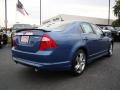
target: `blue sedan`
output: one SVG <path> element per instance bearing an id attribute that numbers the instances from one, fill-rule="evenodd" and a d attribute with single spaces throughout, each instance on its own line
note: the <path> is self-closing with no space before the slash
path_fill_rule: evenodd
<path id="1" fill-rule="evenodd" d="M 86 64 L 96 59 L 97 58 L 107 55 L 108 56 L 112 56 L 113 52 L 113 42 L 112 38 L 105 36 L 105 35 L 96 25 L 86 22 L 74 21 L 70 21 L 72 22 L 60 22 L 62 23 L 57 22 L 52 24 L 44 25 L 42 27 L 33 29 L 22 29 L 17 31 L 14 36 L 13 39 L 12 55 L 13 59 L 16 63 L 22 64 L 27 66 L 31 66 L 37 70 L 41 70 L 39 69 L 46 70 L 71 70 L 74 74 L 79 75 L 85 70 Z"/>

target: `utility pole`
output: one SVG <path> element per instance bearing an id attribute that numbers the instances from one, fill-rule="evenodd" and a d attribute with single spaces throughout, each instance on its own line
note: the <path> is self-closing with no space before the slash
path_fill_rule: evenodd
<path id="1" fill-rule="evenodd" d="M 7 32 L 7 21 L 8 23 L 7 18 L 7 0 L 5 0 L 5 28 Z"/>
<path id="2" fill-rule="evenodd" d="M 110 0 L 109 0 L 109 4 L 108 15 L 108 25 L 110 25 Z"/>
<path id="3" fill-rule="evenodd" d="M 40 1 L 40 26 L 42 24 L 41 17 L 41 0 Z"/>

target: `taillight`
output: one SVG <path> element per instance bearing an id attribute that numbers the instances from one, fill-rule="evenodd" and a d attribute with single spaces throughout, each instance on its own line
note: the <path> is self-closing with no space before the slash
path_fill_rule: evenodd
<path id="1" fill-rule="evenodd" d="M 49 35 L 45 34 L 44 34 L 40 42 L 39 50 L 44 50 L 50 48 L 57 48 L 57 44 L 56 43 Z"/>

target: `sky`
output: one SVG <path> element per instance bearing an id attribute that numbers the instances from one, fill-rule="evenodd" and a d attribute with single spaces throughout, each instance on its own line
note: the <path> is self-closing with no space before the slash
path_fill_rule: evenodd
<path id="1" fill-rule="evenodd" d="M 41 0 L 42 20 L 43 21 L 50 18 L 60 14 L 64 14 L 73 15 L 84 16 L 100 18 L 108 18 L 108 1 L 110 0 Z M 13 24 L 17 22 L 23 23 L 38 24 L 39 26 L 40 14 L 40 0 L 20 0 L 24 6 L 24 7 L 29 14 L 29 16 L 25 15 L 25 16 L 20 13 L 17 11 L 16 10 L 16 6 L 17 0 L 7 0 L 8 18 L 8 26 L 12 26 Z M 4 26 L 4 0 L 0 0 L 0 25 Z M 111 19 L 115 19 L 113 12 L 113 7 L 115 3 L 115 0 L 111 0 Z"/>

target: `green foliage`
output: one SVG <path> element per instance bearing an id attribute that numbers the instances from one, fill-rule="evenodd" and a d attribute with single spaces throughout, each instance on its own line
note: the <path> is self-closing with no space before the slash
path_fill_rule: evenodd
<path id="1" fill-rule="evenodd" d="M 120 19 L 120 0 L 117 0 L 115 6 L 113 7 L 114 11 L 113 9 L 114 12 L 114 15 Z"/>
<path id="2" fill-rule="evenodd" d="M 11 44 L 11 37 L 8 37 L 8 44 Z"/>
<path id="3" fill-rule="evenodd" d="M 113 28 L 114 27 L 120 27 L 120 19 L 118 19 L 116 20 L 112 23 Z"/>
<path id="4" fill-rule="evenodd" d="M 120 0 L 117 0 L 115 6 L 113 7 L 114 15 L 117 17 L 119 18 L 113 22 L 112 25 L 114 27 L 120 27 Z"/>

